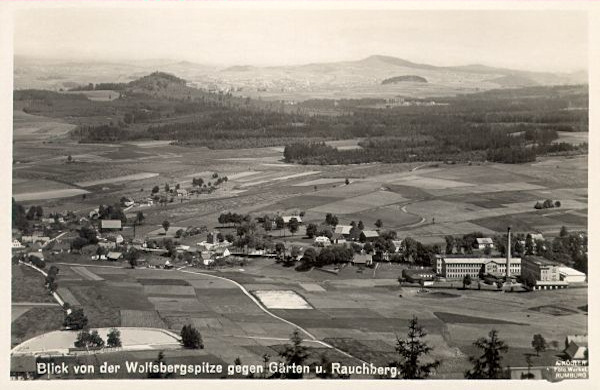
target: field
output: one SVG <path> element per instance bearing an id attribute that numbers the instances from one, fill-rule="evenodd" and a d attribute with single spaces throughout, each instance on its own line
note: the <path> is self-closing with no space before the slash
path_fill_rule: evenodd
<path id="1" fill-rule="evenodd" d="M 330 166 L 292 165 L 282 163 L 282 152 L 276 148 L 223 150 L 177 146 L 166 143 L 80 144 L 66 140 L 51 143 L 15 138 L 15 159 L 21 163 L 13 165 L 13 194 L 26 207 L 40 204 L 46 212 L 71 210 L 83 216 L 101 204 L 113 204 L 125 195 L 140 201 L 151 195 L 152 186 L 159 186 L 161 196 L 167 183 L 191 190 L 193 177 L 213 182 L 212 172 L 230 179 L 211 194 L 194 195 L 162 205 L 136 205 L 126 213 L 143 212 L 147 220 L 136 228 L 136 236 L 159 234 L 163 220 L 170 221 L 169 237 L 180 228 L 205 225 L 208 229 L 221 228 L 216 218 L 223 212 L 284 215 L 304 211 L 303 221 L 321 223 L 327 213 L 337 214 L 340 224 L 362 221 L 369 230 L 379 218 L 384 230 L 393 228 L 401 239 L 409 236 L 427 244 L 443 243 L 445 234 L 459 235 L 477 231 L 490 235 L 504 232 L 509 224 L 516 233 L 540 232 L 552 238 L 564 224 L 569 230 L 587 230 L 588 175 L 586 156 L 538 158 L 537 162 L 517 165 L 488 163 L 474 164 L 415 163 Z M 143 327 L 163 329 L 178 333 L 184 324 L 193 324 L 202 334 L 206 346 L 202 356 L 230 363 L 238 357 L 244 362 L 261 362 L 262 354 L 269 353 L 274 359 L 296 325 L 301 327 L 316 339 L 304 334 L 307 346 L 325 349 L 321 340 L 358 358 L 386 365 L 394 357 L 395 335 L 405 335 L 408 323 L 414 314 L 428 332 L 427 341 L 434 347 L 433 356 L 443 360 L 437 378 L 460 378 L 467 367 L 473 341 L 495 328 L 512 349 L 506 364 L 526 366 L 523 354 L 535 333 L 542 333 L 547 340 L 562 345 L 566 334 L 587 333 L 587 312 L 577 308 L 587 306 L 587 288 L 517 294 L 449 288 L 421 295 L 416 289 L 397 286 L 403 267 L 386 263 L 375 270 L 346 266 L 336 274 L 315 270 L 300 273 L 265 259 L 251 260 L 245 267 L 226 268 L 203 275 L 191 270 L 130 269 L 125 263 L 116 263 L 116 268 L 89 266 L 89 260 L 70 254 L 55 258 L 73 265 L 59 265 L 59 292 L 67 302 L 84 307 L 92 327 Z M 63 317 L 61 308 L 47 306 L 13 307 L 12 345 L 47 331 L 60 329 Z M 13 266 L 13 302 L 51 303 L 40 277 Z M 547 199 L 560 200 L 561 208 L 534 210 L 534 203 Z M 19 116 L 20 127 L 34 126 L 39 117 Z M 78 196 L 56 198 L 53 193 L 76 190 Z M 310 245 L 299 233 L 285 240 Z M 185 239 L 192 245 L 205 239 L 205 234 Z M 231 282 L 210 275 L 226 277 L 240 283 L 250 295 Z M 542 358 L 548 360 L 561 351 L 554 347 Z M 128 237 L 134 236 L 129 222 L 121 233 Z M 253 299 L 259 300 L 275 317 L 262 310 Z M 64 162 L 69 154 L 75 158 L 74 164 Z M 351 147 L 349 141 L 337 147 Z"/>

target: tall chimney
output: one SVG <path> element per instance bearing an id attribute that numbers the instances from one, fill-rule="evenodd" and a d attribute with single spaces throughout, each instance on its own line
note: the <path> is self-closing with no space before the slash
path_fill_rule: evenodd
<path id="1" fill-rule="evenodd" d="M 508 227 L 507 232 L 507 239 L 506 260 L 506 278 L 508 282 L 510 275 L 511 253 L 511 229 L 512 228 Z"/>

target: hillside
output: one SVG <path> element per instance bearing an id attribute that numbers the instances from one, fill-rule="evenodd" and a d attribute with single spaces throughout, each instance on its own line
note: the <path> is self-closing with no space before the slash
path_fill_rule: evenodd
<path id="1" fill-rule="evenodd" d="M 381 82 L 382 85 L 391 84 L 393 84 L 405 82 L 415 82 L 426 83 L 428 82 L 426 78 L 418 76 L 412 75 L 405 75 L 401 76 L 398 76 L 386 79 Z"/>

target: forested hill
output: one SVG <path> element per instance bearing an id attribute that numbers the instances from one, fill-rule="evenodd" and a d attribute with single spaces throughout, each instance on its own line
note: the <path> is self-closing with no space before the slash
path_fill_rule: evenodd
<path id="1" fill-rule="evenodd" d="M 50 91 L 26 90 L 14 92 L 15 109 L 22 109 L 28 113 L 60 118 L 79 125 L 71 134 L 73 139 L 83 142 L 115 142 L 137 139 L 175 140 L 182 145 L 216 148 L 239 148 L 287 145 L 285 157 L 288 161 L 298 163 L 334 164 L 372 162 L 451 160 L 462 161 L 490 159 L 494 161 L 515 162 L 531 161 L 538 154 L 586 152 L 587 144 L 577 148 L 567 144 L 552 144 L 557 138 L 557 131 L 588 131 L 588 86 L 535 87 L 489 91 L 476 94 L 436 99 L 436 105 L 408 105 L 376 109 L 370 101 L 348 100 L 331 108 L 337 115 L 307 115 L 301 103 L 291 111 L 280 102 L 271 102 L 231 96 L 225 93 L 214 93 L 190 87 L 183 80 L 168 74 L 157 72 L 129 83 L 119 91 L 119 97 L 109 101 L 91 101 L 81 92 L 59 93 Z M 362 137 L 362 149 L 342 151 L 322 145 L 322 141 Z"/>
<path id="2" fill-rule="evenodd" d="M 420 76 L 412 75 L 404 75 L 402 76 L 398 76 L 390 78 L 385 79 L 380 83 L 383 85 L 389 84 L 393 84 L 405 82 L 413 82 L 426 83 L 429 81 L 425 78 Z"/>

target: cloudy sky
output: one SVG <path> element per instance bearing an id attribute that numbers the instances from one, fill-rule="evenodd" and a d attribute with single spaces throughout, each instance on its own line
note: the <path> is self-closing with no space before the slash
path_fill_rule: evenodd
<path id="1" fill-rule="evenodd" d="M 80 8 L 19 10 L 15 18 L 14 55 L 56 59 L 118 61 L 134 61 L 148 59 L 184 60 L 215 65 L 284 65 L 359 59 L 375 54 L 392 55 L 412 61 L 438 65 L 480 64 L 538 71 L 571 71 L 587 69 L 587 17 L 585 13 L 570 11 L 454 11 L 352 10 L 199 9 L 195 8 L 160 9 L 152 8 L 122 9 Z"/>

